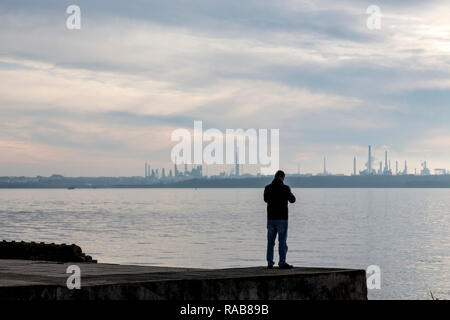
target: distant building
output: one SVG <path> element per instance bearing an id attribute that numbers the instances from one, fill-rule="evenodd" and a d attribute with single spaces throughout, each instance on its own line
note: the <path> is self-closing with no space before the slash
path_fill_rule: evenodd
<path id="1" fill-rule="evenodd" d="M 366 169 L 361 171 L 360 170 L 360 175 L 371 175 L 373 174 L 372 167 L 372 154 L 371 145 L 369 145 L 368 148 L 368 160 L 366 164 Z"/>
<path id="2" fill-rule="evenodd" d="M 435 171 L 435 175 L 448 175 L 449 173 L 449 171 L 447 169 L 443 168 L 436 168 Z"/>
<path id="3" fill-rule="evenodd" d="M 423 175 L 429 175 L 431 174 L 429 169 L 427 167 L 427 161 L 424 161 L 422 164 L 422 169 L 420 174 Z"/>
<path id="4" fill-rule="evenodd" d="M 392 175 L 392 173 L 390 165 L 390 159 L 388 163 L 388 153 L 389 152 L 385 151 L 385 164 L 383 172 L 383 175 Z"/>

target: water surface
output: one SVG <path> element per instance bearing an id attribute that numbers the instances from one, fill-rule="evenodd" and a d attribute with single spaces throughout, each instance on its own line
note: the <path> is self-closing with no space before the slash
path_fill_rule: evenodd
<path id="1" fill-rule="evenodd" d="M 0 238 L 10 240 L 40 241 L 62 243 L 77 243 L 85 252 L 101 262 L 128 264 L 213 268 L 265 265 L 266 227 L 266 215 L 261 189 L 78 189 L 74 190 L 56 189 L 0 189 Z M 369 290 L 369 299 L 430 299 L 429 291 L 439 298 L 450 299 L 450 225 L 449 221 L 450 189 L 293 189 L 299 201 L 290 207 L 288 262 L 298 266 L 365 268 L 370 265 L 379 265 L 382 273 L 382 286 L 380 290 Z"/>

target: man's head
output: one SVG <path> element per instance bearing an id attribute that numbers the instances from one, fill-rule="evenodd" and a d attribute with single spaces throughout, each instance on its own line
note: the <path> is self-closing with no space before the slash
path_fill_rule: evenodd
<path id="1" fill-rule="evenodd" d="M 285 174 L 282 170 L 278 170 L 275 175 L 275 179 L 279 179 L 283 181 L 284 181 L 285 175 Z"/>

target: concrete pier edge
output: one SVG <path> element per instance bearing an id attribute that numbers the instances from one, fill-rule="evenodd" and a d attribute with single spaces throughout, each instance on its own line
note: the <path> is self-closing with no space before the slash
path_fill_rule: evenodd
<path id="1" fill-rule="evenodd" d="M 127 265 L 80 263 L 63 263 L 22 260 L 0 260 L 0 300 L 363 300 L 367 300 L 366 274 L 364 270 L 327 268 L 309 268 L 301 267 L 288 270 L 274 269 L 268 270 L 264 267 L 234 268 L 226 269 L 201 269 Z M 65 273 L 69 265 L 78 265 L 81 271 L 81 289 L 68 290 L 66 283 L 71 274 Z"/>

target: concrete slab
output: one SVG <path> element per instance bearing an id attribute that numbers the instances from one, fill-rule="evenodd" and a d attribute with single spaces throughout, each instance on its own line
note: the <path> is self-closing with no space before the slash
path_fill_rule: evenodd
<path id="1" fill-rule="evenodd" d="M 0 299 L 168 299 L 185 300 L 202 299 L 367 299 L 367 291 L 364 270 L 321 268 L 298 268 L 283 270 L 276 268 L 269 270 L 264 267 L 221 269 L 201 269 L 109 264 L 75 263 L 62 263 L 22 260 L 0 260 Z M 81 290 L 69 290 L 66 286 L 67 278 L 71 275 L 66 273 L 67 267 L 74 264 L 81 268 Z"/>

